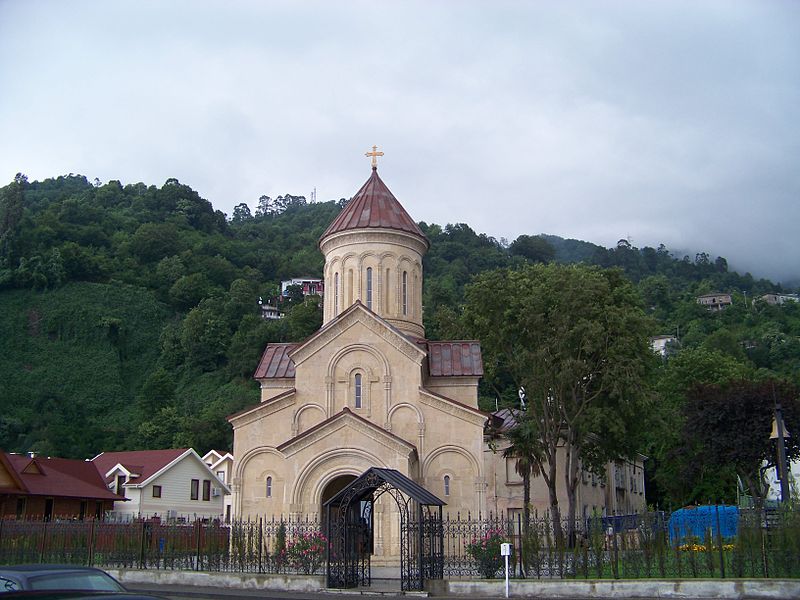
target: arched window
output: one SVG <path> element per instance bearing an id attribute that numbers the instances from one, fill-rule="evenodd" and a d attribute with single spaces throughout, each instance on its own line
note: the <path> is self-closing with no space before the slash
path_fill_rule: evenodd
<path id="1" fill-rule="evenodd" d="M 334 316 L 337 316 L 339 311 L 339 273 L 337 272 L 334 277 Z"/>
<path id="2" fill-rule="evenodd" d="M 444 479 L 444 495 L 449 497 L 450 493 L 450 476 L 445 474 Z"/>
<path id="3" fill-rule="evenodd" d="M 390 294 L 389 296 L 390 288 L 390 269 L 387 268 L 385 272 L 385 277 L 382 283 L 383 292 L 384 298 L 383 310 L 390 313 Z"/>
<path id="4" fill-rule="evenodd" d="M 372 268 L 368 267 L 366 270 L 366 304 L 368 309 L 372 310 Z"/>
<path id="5" fill-rule="evenodd" d="M 266 490 L 265 490 L 267 499 L 272 497 L 272 481 L 273 481 L 271 476 L 266 477 Z"/>
<path id="6" fill-rule="evenodd" d="M 403 270 L 402 279 L 402 314 L 407 316 L 407 301 L 408 281 L 407 272 Z"/>
<path id="7" fill-rule="evenodd" d="M 362 408 L 362 374 L 356 373 L 354 379 L 354 390 L 355 388 L 354 397 L 354 405 L 356 409 Z"/>
<path id="8" fill-rule="evenodd" d="M 349 307 L 353 304 L 354 277 L 354 276 L 352 268 L 347 271 L 347 277 L 346 286 L 347 284 L 346 296 L 342 295 L 344 299 L 346 297 L 347 304 L 344 306 Z"/>

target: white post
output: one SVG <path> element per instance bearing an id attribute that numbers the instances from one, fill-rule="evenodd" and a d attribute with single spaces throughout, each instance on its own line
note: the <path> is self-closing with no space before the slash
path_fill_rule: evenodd
<path id="1" fill-rule="evenodd" d="M 505 560 L 505 597 L 508 598 L 509 596 L 509 556 L 511 553 L 511 543 L 501 543 L 501 554 Z"/>

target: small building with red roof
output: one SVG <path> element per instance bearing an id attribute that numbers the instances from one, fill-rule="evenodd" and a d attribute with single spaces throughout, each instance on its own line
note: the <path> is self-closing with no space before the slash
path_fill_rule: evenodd
<path id="1" fill-rule="evenodd" d="M 115 503 L 125 500 L 109 489 L 93 464 L 82 460 L 44 457 L 0 452 L 0 518 L 45 519 L 63 518 L 68 519 L 103 518 L 107 511 L 112 510 Z"/>
<path id="2" fill-rule="evenodd" d="M 94 457 L 91 461 L 109 489 L 126 498 L 126 502 L 116 502 L 112 515 L 117 520 L 157 517 L 171 520 L 224 519 L 224 496 L 230 493 L 230 488 L 219 480 L 203 459 L 191 448 L 175 449 L 105 452 Z"/>

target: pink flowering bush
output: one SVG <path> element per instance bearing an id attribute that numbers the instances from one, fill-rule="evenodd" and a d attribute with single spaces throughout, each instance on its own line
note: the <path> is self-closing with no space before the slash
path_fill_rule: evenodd
<path id="1" fill-rule="evenodd" d="M 325 536 L 318 532 L 309 532 L 301 535 L 288 543 L 286 549 L 286 554 L 289 563 L 292 567 L 305 574 L 314 574 L 324 562 L 328 541 Z"/>
<path id="2" fill-rule="evenodd" d="M 476 561 L 478 570 L 482 578 L 494 578 L 503 563 L 501 555 L 501 544 L 507 542 L 505 534 L 502 530 L 490 529 L 483 533 L 482 537 L 473 539 L 471 543 L 466 546 L 467 553 Z"/>

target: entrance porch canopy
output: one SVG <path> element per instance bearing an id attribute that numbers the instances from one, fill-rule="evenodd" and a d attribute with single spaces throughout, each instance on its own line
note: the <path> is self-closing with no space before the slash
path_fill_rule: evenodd
<path id="1" fill-rule="evenodd" d="M 362 474 L 324 504 L 327 524 L 328 552 L 327 587 L 349 588 L 370 583 L 369 550 L 360 542 L 367 533 L 371 540 L 373 506 L 376 499 L 387 492 L 396 502 L 400 519 L 400 573 L 402 590 L 423 590 L 425 579 L 441 579 L 443 575 L 443 543 L 442 508 L 445 503 L 423 487 L 396 470 L 373 467 Z"/>

